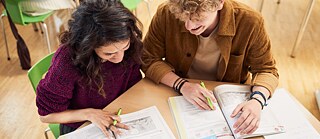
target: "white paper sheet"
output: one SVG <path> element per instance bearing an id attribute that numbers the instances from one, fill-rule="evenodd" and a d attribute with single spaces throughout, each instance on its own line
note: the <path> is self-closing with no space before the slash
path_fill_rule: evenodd
<path id="1" fill-rule="evenodd" d="M 225 117 L 229 124 L 232 131 L 234 131 L 233 124 L 237 121 L 239 114 L 234 118 L 230 117 L 232 113 L 237 106 L 239 104 L 248 100 L 251 93 L 251 88 L 250 86 L 228 85 L 222 85 L 218 86 L 214 89 L 215 95 L 218 100 Z M 253 133 L 249 135 L 240 135 L 240 133 L 234 134 L 235 138 L 245 138 L 254 136 L 267 135 L 281 133 L 285 132 L 285 130 L 284 126 L 279 123 L 279 121 L 271 110 L 270 107 L 265 107 L 262 111 L 261 113 L 260 122 L 259 128 Z"/>
<path id="2" fill-rule="evenodd" d="M 122 123 L 127 124 L 130 128 L 130 130 L 119 129 L 124 133 L 120 136 L 117 136 L 117 139 L 175 139 L 175 138 L 172 132 L 166 123 L 158 110 L 155 106 L 153 106 L 142 110 L 127 114 L 121 115 Z M 68 134 L 59 137 L 62 139 L 104 139 L 106 138 L 99 128 L 92 124 L 80 129 Z"/>
<path id="3" fill-rule="evenodd" d="M 234 139 L 225 119 L 223 116 L 219 106 L 215 103 L 216 110 L 212 111 L 201 110 L 185 100 L 182 96 L 177 96 L 179 97 L 170 97 L 169 100 L 170 107 L 174 117 L 175 117 L 176 125 L 181 139 L 217 139 L 215 138 L 224 139 Z"/>
<path id="4" fill-rule="evenodd" d="M 285 133 L 275 135 L 265 136 L 265 139 L 320 139 L 320 135 L 319 134 L 313 127 L 306 118 L 305 118 L 300 110 L 299 106 L 294 102 L 285 89 L 277 89 L 274 94 L 270 102 L 268 107 L 271 109 L 279 121 L 284 125 L 286 129 Z"/>

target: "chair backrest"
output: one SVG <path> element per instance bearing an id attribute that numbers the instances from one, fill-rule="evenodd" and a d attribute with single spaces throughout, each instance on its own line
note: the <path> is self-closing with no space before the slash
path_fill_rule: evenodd
<path id="1" fill-rule="evenodd" d="M 28 77 L 35 92 L 38 85 L 43 76 L 48 70 L 51 64 L 52 56 L 53 58 L 54 53 L 51 53 L 40 60 L 34 65 L 29 69 L 28 73 Z M 48 125 L 50 129 L 55 137 L 56 138 L 58 138 L 60 134 L 60 132 L 59 128 L 60 124 L 50 124 Z"/>
<path id="2" fill-rule="evenodd" d="M 14 23 L 18 24 L 25 25 L 25 23 L 23 17 L 21 8 L 19 4 L 20 1 L 24 1 L 22 0 L 5 0 L 6 4 L 7 9 L 6 7 L 7 13 L 8 11 L 10 15 L 12 20 L 13 20 Z"/>
<path id="3" fill-rule="evenodd" d="M 53 58 L 54 53 L 52 53 L 48 55 L 39 61 L 29 69 L 28 73 L 28 77 L 30 81 L 35 92 L 40 80 L 41 80 L 43 76 L 48 70 L 51 64 L 52 56 Z"/>
<path id="4" fill-rule="evenodd" d="M 130 10 L 135 10 L 136 9 L 138 5 L 142 0 L 121 0 L 121 1 L 125 7 L 129 9 Z"/>

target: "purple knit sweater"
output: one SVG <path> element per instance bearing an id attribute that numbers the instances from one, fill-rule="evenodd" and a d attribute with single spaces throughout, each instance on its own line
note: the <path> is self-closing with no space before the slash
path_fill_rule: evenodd
<path id="1" fill-rule="evenodd" d="M 103 88 L 106 93 L 106 98 L 97 93 L 98 88 L 94 85 L 90 86 L 80 77 L 82 77 L 79 71 L 72 63 L 70 52 L 70 49 L 62 45 L 55 53 L 52 61 L 52 65 L 49 69 L 44 79 L 41 80 L 37 88 L 37 92 L 36 103 L 38 110 L 39 115 L 43 116 L 47 115 L 51 113 L 60 112 L 64 111 L 68 109 L 78 109 L 91 108 L 102 109 L 140 80 L 142 78 L 139 70 L 140 68 L 140 64 L 138 64 L 131 59 L 122 62 L 118 64 L 107 62 L 102 63 L 101 68 L 104 78 L 104 88 Z M 64 125 L 72 127 L 77 128 L 85 122 L 80 122 L 78 123 L 69 123 Z M 124 67 L 124 62 L 126 63 Z"/>

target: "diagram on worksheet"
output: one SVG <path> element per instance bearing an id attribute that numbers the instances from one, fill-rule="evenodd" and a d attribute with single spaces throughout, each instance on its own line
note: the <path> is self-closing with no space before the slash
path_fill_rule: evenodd
<path id="1" fill-rule="evenodd" d="M 126 122 L 123 123 L 127 125 L 130 127 L 130 130 L 121 130 L 122 132 L 121 137 L 127 136 L 130 135 L 136 135 L 145 133 L 155 130 L 156 128 L 155 124 L 150 116 L 146 117 L 145 117 L 138 119 Z"/>

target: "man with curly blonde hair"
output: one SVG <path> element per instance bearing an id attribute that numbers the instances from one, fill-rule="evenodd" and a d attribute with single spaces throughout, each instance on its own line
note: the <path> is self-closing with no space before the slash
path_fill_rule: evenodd
<path id="1" fill-rule="evenodd" d="M 144 40 L 143 65 L 142 70 L 146 73 L 146 77 L 157 83 L 161 83 L 171 87 L 176 91 L 181 94 L 191 103 L 201 109 L 210 110 L 208 105 L 204 96 L 209 96 L 215 103 L 216 101 L 211 91 L 203 88 L 197 83 L 188 82 L 185 78 L 204 80 L 239 83 L 252 85 L 252 96 L 250 100 L 238 105 L 231 115 L 231 117 L 240 116 L 233 126 L 235 129 L 235 133 L 246 134 L 251 134 L 258 128 L 260 119 L 260 113 L 266 103 L 266 99 L 270 98 L 278 84 L 279 75 L 275 66 L 275 61 L 271 53 L 271 44 L 265 29 L 263 19 L 261 15 L 247 6 L 238 2 L 231 0 L 170 0 L 158 7 L 157 12 L 153 18 L 147 34 Z"/>

